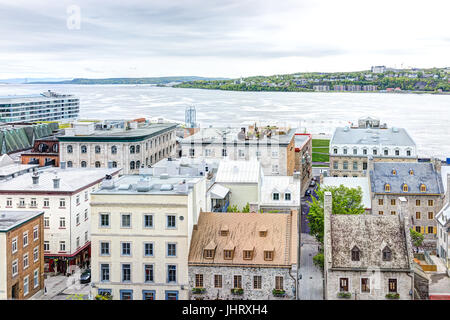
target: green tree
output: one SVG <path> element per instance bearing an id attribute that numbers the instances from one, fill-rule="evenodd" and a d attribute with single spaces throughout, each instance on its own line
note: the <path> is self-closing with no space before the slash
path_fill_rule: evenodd
<path id="1" fill-rule="evenodd" d="M 322 270 L 323 270 L 324 266 L 324 254 L 322 252 L 318 252 L 313 258 L 313 263 Z"/>
<path id="2" fill-rule="evenodd" d="M 227 211 L 228 212 L 237 212 L 239 211 L 237 207 L 237 205 L 231 206 L 232 205 L 228 206 Z"/>
<path id="3" fill-rule="evenodd" d="M 245 213 L 249 213 L 250 211 L 249 203 L 247 203 L 246 206 L 243 207 L 242 212 Z"/>
<path id="4" fill-rule="evenodd" d="M 412 239 L 413 244 L 416 248 L 420 247 L 422 244 L 424 239 L 424 235 L 423 234 L 418 232 L 413 229 L 410 229 L 411 241 Z"/>
<path id="5" fill-rule="evenodd" d="M 316 192 L 318 198 L 312 197 L 312 202 L 308 202 L 310 206 L 309 211 L 308 218 L 310 230 L 310 234 L 314 236 L 319 242 L 323 244 L 324 230 L 324 193 L 329 190 L 332 194 L 332 214 L 363 214 L 365 210 L 364 206 L 362 204 L 362 190 L 360 187 L 356 188 L 348 188 L 342 185 L 338 187 L 331 186 L 323 187 L 319 187 Z"/>

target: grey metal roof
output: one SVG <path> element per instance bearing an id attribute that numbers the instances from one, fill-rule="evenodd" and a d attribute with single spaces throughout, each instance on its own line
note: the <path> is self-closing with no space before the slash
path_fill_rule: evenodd
<path id="1" fill-rule="evenodd" d="M 43 211 L 0 211 L 0 232 L 6 232 L 13 229 L 26 222 L 33 219 L 38 216 L 44 213 Z"/>
<path id="2" fill-rule="evenodd" d="M 302 147 L 303 145 L 310 137 L 309 135 L 295 135 L 294 139 L 295 141 L 295 147 L 298 148 Z"/>
<path id="3" fill-rule="evenodd" d="M 390 128 L 386 129 L 374 128 L 359 128 L 341 127 L 337 127 L 331 140 L 330 145 L 337 144 L 349 144 L 356 145 L 360 144 L 365 145 L 382 145 L 405 146 L 415 147 L 415 143 L 404 128 Z"/>
<path id="4" fill-rule="evenodd" d="M 407 162 L 374 162 L 374 170 L 370 172 L 370 180 L 372 192 L 377 193 L 385 193 L 385 184 L 390 184 L 391 191 L 388 193 L 402 193 L 406 194 L 410 193 L 429 194 L 442 194 L 444 190 L 440 174 L 435 169 L 433 164 L 429 162 L 419 162 L 415 163 Z M 408 184 L 409 192 L 403 192 L 403 185 Z M 421 184 L 426 185 L 426 192 L 421 192 L 420 189 Z M 395 175 L 392 172 L 393 170 L 397 171 Z M 410 170 L 413 170 L 413 175 L 410 174 Z"/>

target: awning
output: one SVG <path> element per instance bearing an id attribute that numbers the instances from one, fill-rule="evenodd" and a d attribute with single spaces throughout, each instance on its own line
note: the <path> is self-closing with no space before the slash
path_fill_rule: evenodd
<path id="1" fill-rule="evenodd" d="M 214 184 L 212 188 L 210 190 L 211 199 L 225 199 L 225 198 L 230 191 L 229 189 L 223 186 L 218 184 Z"/>

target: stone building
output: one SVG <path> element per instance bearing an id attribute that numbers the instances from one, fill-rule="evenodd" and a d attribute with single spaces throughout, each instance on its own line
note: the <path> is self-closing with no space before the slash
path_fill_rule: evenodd
<path id="1" fill-rule="evenodd" d="M 397 198 L 400 196 L 407 198 L 407 208 L 406 215 L 410 220 L 410 225 L 418 232 L 424 234 L 424 242 L 423 247 L 427 250 L 435 251 L 436 247 L 436 240 L 437 228 L 436 215 L 441 209 L 443 205 L 444 193 L 440 172 L 440 160 L 432 162 L 418 162 L 414 163 L 400 162 L 374 162 L 369 161 L 370 181 L 372 200 L 372 213 L 376 215 L 396 215 L 399 211 L 399 202 Z"/>
<path id="2" fill-rule="evenodd" d="M 294 171 L 300 173 L 301 183 L 301 191 L 303 194 L 305 190 L 307 190 L 312 178 L 312 136 L 309 134 L 305 134 L 295 133 L 295 162 Z"/>
<path id="3" fill-rule="evenodd" d="M 158 123 L 152 124 L 135 121 L 124 122 L 123 127 L 112 127 L 108 124 L 97 126 L 92 122 L 82 122 L 73 124 L 73 128 L 65 129 L 65 135 L 58 137 L 60 144 L 60 161 L 64 161 L 68 168 L 106 168 L 110 167 L 123 169 L 123 174 L 138 173 L 140 168 L 152 165 L 162 159 L 175 155 L 176 150 L 175 141 L 175 130 L 177 125 L 172 123 Z"/>
<path id="4" fill-rule="evenodd" d="M 446 199 L 445 204 L 438 214 L 436 215 L 437 227 L 437 239 L 436 252 L 437 256 L 441 259 L 445 266 L 447 274 L 450 276 L 450 266 L 449 253 L 450 245 L 449 247 L 450 219 L 450 173 L 447 173 L 446 180 Z"/>
<path id="5" fill-rule="evenodd" d="M 250 125 L 240 128 L 203 128 L 198 132 L 180 141 L 182 152 L 182 156 L 191 157 L 199 157 L 235 160 L 248 160 L 255 159 L 260 161 L 263 171 L 265 175 L 293 175 L 295 164 L 295 129 L 291 129 L 287 127 L 267 126 L 259 127 L 255 125 Z"/>
<path id="6" fill-rule="evenodd" d="M 332 197 L 331 192 L 326 192 L 324 203 L 324 261 L 325 299 L 330 300 L 344 299 L 363 300 L 375 300 L 394 299 L 409 300 L 413 299 L 414 284 L 413 257 L 408 220 L 401 215 L 383 217 L 369 214 L 355 215 L 348 215 L 332 214 Z"/>
<path id="7" fill-rule="evenodd" d="M 43 211 L 3 211 L 0 211 L 0 300 L 13 299 L 28 299 L 44 288 L 44 264 L 43 243 L 44 239 L 43 216 Z"/>
<path id="8" fill-rule="evenodd" d="M 371 156 L 375 162 L 383 161 L 408 162 L 417 162 L 416 145 L 405 129 L 401 128 L 387 128 L 379 125 L 379 120 L 367 118 L 360 123 L 358 127 L 340 127 L 336 128 L 330 142 L 330 147 L 329 151 L 330 157 L 330 176 L 353 177 L 366 176 L 368 163 L 368 157 Z"/>
<path id="9" fill-rule="evenodd" d="M 194 227 L 189 253 L 189 277 L 190 299 L 199 299 L 212 300 L 216 299 L 237 300 L 243 300 L 296 299 L 298 289 L 296 287 L 298 259 L 298 238 L 297 211 L 289 213 L 223 213 L 201 212 L 198 222 Z"/>

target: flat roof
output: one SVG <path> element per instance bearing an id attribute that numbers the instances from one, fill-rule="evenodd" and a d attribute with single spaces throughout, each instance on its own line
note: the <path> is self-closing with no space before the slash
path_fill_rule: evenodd
<path id="1" fill-rule="evenodd" d="M 365 145 L 382 145 L 405 146 L 415 147 L 415 143 L 404 128 L 390 128 L 386 129 L 378 128 L 359 128 L 341 127 L 337 127 L 330 142 L 330 146 L 337 144 L 343 144 L 356 145 L 360 144 Z"/>
<path id="2" fill-rule="evenodd" d="M 259 161 L 255 160 L 251 160 L 247 161 L 243 160 L 224 160 L 219 163 L 218 170 L 216 176 L 215 182 L 220 183 L 258 183 L 261 173 L 261 166 Z"/>
<path id="3" fill-rule="evenodd" d="M 340 187 L 338 186 L 343 185 L 348 188 L 354 188 L 361 187 L 362 191 L 362 203 L 365 209 L 371 209 L 371 197 L 369 185 L 369 181 L 368 177 L 324 177 L 322 185 L 327 186 Z"/>
<path id="4" fill-rule="evenodd" d="M 44 211 L 0 211 L 0 232 L 6 232 L 15 228 L 31 220 L 40 215 L 44 214 Z"/>

